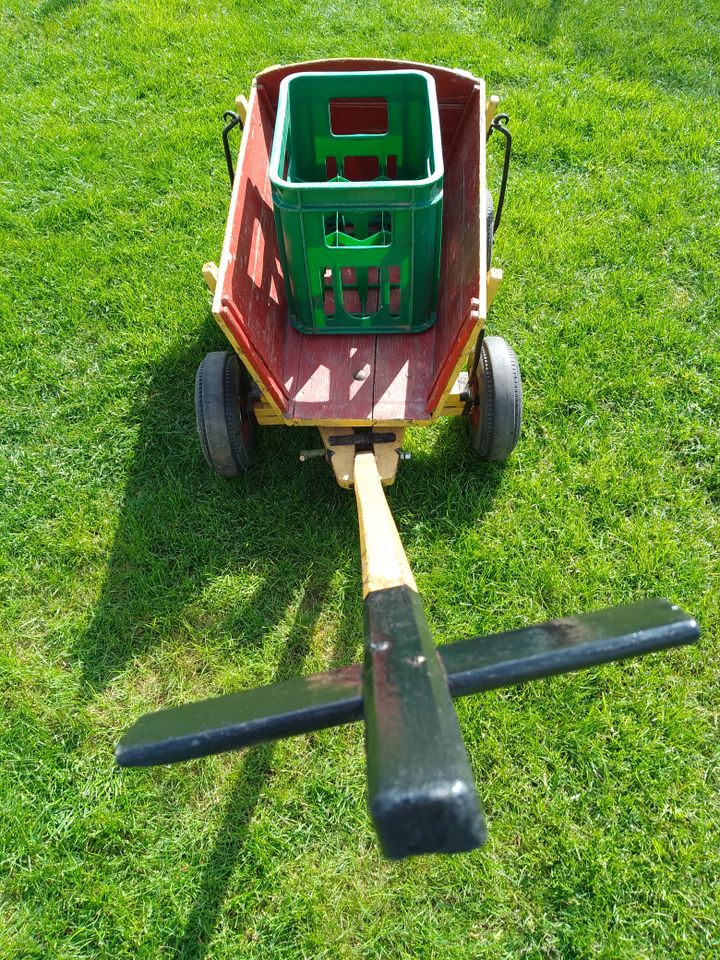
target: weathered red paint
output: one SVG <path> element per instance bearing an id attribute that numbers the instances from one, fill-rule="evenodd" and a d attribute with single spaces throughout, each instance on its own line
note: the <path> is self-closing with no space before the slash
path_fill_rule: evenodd
<path id="1" fill-rule="evenodd" d="M 287 419 L 355 421 L 427 420 L 439 405 L 456 364 L 466 347 L 475 322 L 471 314 L 471 301 L 480 296 L 480 157 L 483 122 L 480 86 L 474 77 L 443 68 L 407 62 L 368 59 L 320 61 L 270 68 L 257 76 L 244 132 L 244 141 L 230 208 L 215 311 L 249 361 L 265 389 Z M 280 82 L 288 74 L 299 71 L 387 70 L 418 67 L 432 74 L 436 82 L 446 172 L 443 214 L 443 246 L 437 324 L 422 334 L 348 335 L 302 335 L 290 325 L 272 209 L 271 191 L 267 173 Z M 382 123 L 377 103 L 344 104 L 340 101 L 332 106 L 340 126 L 348 110 L 370 128 Z M 358 369 L 366 372 L 364 379 L 355 379 Z"/>

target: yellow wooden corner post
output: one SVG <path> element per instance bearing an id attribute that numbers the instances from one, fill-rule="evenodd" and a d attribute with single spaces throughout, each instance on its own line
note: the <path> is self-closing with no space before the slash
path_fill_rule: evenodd
<path id="1" fill-rule="evenodd" d="M 354 487 L 357 505 L 361 548 L 364 597 L 373 591 L 406 585 L 417 592 L 413 575 L 386 499 L 374 453 L 368 451 L 356 454 L 354 466 Z"/>
<path id="2" fill-rule="evenodd" d="M 202 270 L 202 274 L 205 282 L 210 292 L 214 294 L 216 289 L 218 277 L 218 267 L 214 262 L 210 261 L 204 264 Z"/>
<path id="3" fill-rule="evenodd" d="M 497 112 L 500 100 L 499 96 L 493 95 L 486 100 L 485 120 L 486 132 L 488 131 L 493 120 Z"/>
<path id="4" fill-rule="evenodd" d="M 248 110 L 248 103 L 247 99 L 243 94 L 239 94 L 235 100 L 235 107 L 237 115 L 239 116 L 242 123 L 244 125 L 246 121 Z"/>
<path id="5" fill-rule="evenodd" d="M 487 292 L 487 303 L 488 309 L 499 289 L 503 279 L 503 270 L 493 267 L 488 271 L 486 280 L 487 280 L 486 288 Z"/>

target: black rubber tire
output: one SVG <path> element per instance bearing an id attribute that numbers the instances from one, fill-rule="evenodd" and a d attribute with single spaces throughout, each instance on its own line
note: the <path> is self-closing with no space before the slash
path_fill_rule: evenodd
<path id="1" fill-rule="evenodd" d="M 486 336 L 483 341 L 476 377 L 473 382 L 474 401 L 470 406 L 466 416 L 468 432 L 473 450 L 480 458 L 490 461 L 503 462 L 509 457 L 518 442 L 522 417 L 522 385 L 519 365 L 515 353 L 503 338 L 496 336 Z"/>
<path id="2" fill-rule="evenodd" d="M 249 381 L 247 374 L 235 355 L 225 351 L 207 353 L 198 368 L 195 385 L 195 404 L 197 429 L 203 454 L 210 467 L 221 477 L 236 477 L 247 470 L 254 458 L 256 443 L 256 422 L 247 404 Z"/>
<path id="3" fill-rule="evenodd" d="M 486 189 L 487 207 L 486 229 L 487 243 L 487 268 L 489 269 L 491 264 L 493 244 L 494 234 L 494 207 L 492 195 L 489 189 Z"/>

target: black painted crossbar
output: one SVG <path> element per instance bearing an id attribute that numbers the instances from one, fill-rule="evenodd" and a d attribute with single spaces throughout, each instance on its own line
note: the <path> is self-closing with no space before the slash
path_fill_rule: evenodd
<path id="1" fill-rule="evenodd" d="M 116 762 L 125 767 L 165 764 L 195 758 L 363 719 L 363 667 L 359 663 L 330 671 L 155 712 L 141 717 L 124 736 L 116 748 Z M 448 644 L 438 648 L 453 699 L 467 695 L 695 642 L 700 637 L 697 622 L 667 600 L 655 599 L 561 619 L 535 626 Z"/>

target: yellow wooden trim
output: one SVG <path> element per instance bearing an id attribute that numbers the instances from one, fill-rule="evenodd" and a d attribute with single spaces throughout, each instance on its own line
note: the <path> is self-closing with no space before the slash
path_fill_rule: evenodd
<path id="1" fill-rule="evenodd" d="M 245 124 L 248 112 L 248 100 L 243 94 L 239 94 L 235 99 L 235 112 L 240 118 L 243 125 Z"/>
<path id="2" fill-rule="evenodd" d="M 324 446 L 332 452 L 330 461 L 336 480 L 341 487 L 348 489 L 352 486 L 354 479 L 354 469 L 355 447 L 341 445 L 332 447 L 330 440 L 330 435 L 349 435 L 353 432 L 351 428 L 334 427 L 324 427 L 319 430 Z"/>
<path id="3" fill-rule="evenodd" d="M 285 425 L 286 421 L 280 416 L 276 412 L 270 405 L 262 401 L 254 403 L 253 412 L 259 425 L 265 426 L 280 425 Z"/>
<path id="4" fill-rule="evenodd" d="M 381 423 L 371 418 L 365 419 L 310 418 L 289 418 L 285 420 L 288 425 L 299 426 L 332 427 L 362 427 L 380 429 Z M 433 421 L 430 416 L 420 419 L 403 419 L 383 420 L 381 425 L 389 427 L 402 427 L 410 425 L 428 425 Z"/>
<path id="5" fill-rule="evenodd" d="M 448 405 L 453 413 L 456 408 L 451 399 L 452 392 L 460 374 L 468 363 L 469 358 L 461 355 L 441 401 L 432 419 L 452 414 L 444 413 Z M 503 270 L 493 267 L 488 272 L 486 278 L 486 301 L 489 308 L 503 280 Z M 479 316 L 479 311 L 474 310 L 477 321 L 467 342 L 475 344 L 479 335 L 485 324 L 485 319 Z"/>
<path id="6" fill-rule="evenodd" d="M 363 596 L 375 591 L 404 585 L 415 591 L 417 587 L 384 493 L 375 457 L 371 451 L 355 454 L 354 474 L 355 482 L 354 486 L 358 513 L 362 562 Z"/>
<path id="7" fill-rule="evenodd" d="M 218 273 L 218 266 L 212 261 L 208 261 L 203 265 L 202 270 L 203 278 L 210 292 L 214 294 L 217 285 Z"/>
<path id="8" fill-rule="evenodd" d="M 478 267 L 481 280 L 483 273 L 487 268 L 489 261 L 487 246 L 487 193 L 486 186 L 487 182 L 486 159 L 486 139 L 481 130 L 479 138 L 479 164 L 480 168 L 479 179 L 480 207 L 479 211 L 480 239 L 480 261 Z M 487 315 L 487 305 L 485 285 L 480 281 L 478 288 L 478 302 L 476 307 L 480 319 L 484 320 Z M 478 79 L 480 102 L 481 117 L 483 108 L 487 109 L 486 100 L 486 91 L 484 79 Z M 455 378 L 449 382 L 453 383 Z"/>
<path id="9" fill-rule="evenodd" d="M 492 122 L 497 112 L 500 100 L 499 95 L 492 95 L 487 99 L 485 110 L 485 118 L 486 134 L 489 129 Z"/>
<path id="10" fill-rule="evenodd" d="M 283 416 L 276 407 L 272 407 L 274 420 L 268 412 L 266 421 L 267 425 L 279 424 L 277 425 L 325 428 L 340 428 L 357 427 L 369 429 L 380 430 L 385 427 L 397 429 L 409 426 L 427 426 L 433 422 L 433 418 L 429 417 L 422 419 L 401 419 L 379 422 L 373 419 L 361 420 L 343 420 L 328 418 L 320 419 L 316 418 L 312 419 L 292 418 Z M 269 409 L 264 394 L 261 403 L 261 409 Z M 245 364 L 245 361 L 241 352 L 232 344 Z"/>
<path id="11" fill-rule="evenodd" d="M 444 417 L 461 416 L 464 414 L 465 406 L 464 402 L 462 403 L 449 403 L 440 410 L 437 417 Z"/>
<path id="12" fill-rule="evenodd" d="M 503 280 L 503 271 L 498 268 L 491 267 L 487 275 L 487 281 L 486 285 L 487 289 L 487 302 L 489 307 L 498 291 Z"/>

